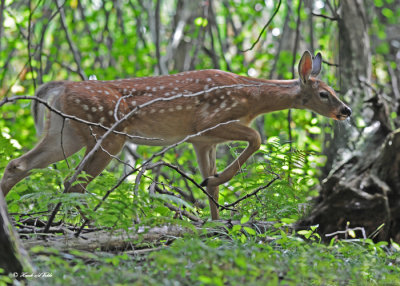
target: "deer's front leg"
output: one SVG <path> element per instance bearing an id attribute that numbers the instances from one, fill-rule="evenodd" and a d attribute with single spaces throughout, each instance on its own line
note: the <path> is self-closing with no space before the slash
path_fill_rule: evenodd
<path id="1" fill-rule="evenodd" d="M 208 177 L 216 174 L 216 145 L 207 143 L 195 143 L 193 144 L 196 154 L 197 160 L 201 174 L 202 174 L 203 179 L 207 179 Z M 219 219 L 219 211 L 217 206 L 209 197 L 209 201 L 211 216 L 213 220 Z M 207 191 L 213 199 L 217 202 L 219 197 L 219 186 L 207 186 Z"/>
<path id="2" fill-rule="evenodd" d="M 261 138 L 258 132 L 255 130 L 239 123 L 234 123 L 226 126 L 222 126 L 211 131 L 207 136 L 212 136 L 227 141 L 247 141 L 248 145 L 246 149 L 242 152 L 236 160 L 235 160 L 227 167 L 221 173 L 212 175 L 204 180 L 201 185 L 210 188 L 220 185 L 228 181 L 236 174 L 251 155 L 259 149 L 261 142 Z"/>
<path id="3" fill-rule="evenodd" d="M 87 185 L 104 170 L 113 158 L 112 156 L 116 155 L 120 152 L 124 145 L 125 140 L 123 137 L 113 136 L 115 135 L 110 135 L 102 142 L 101 146 L 92 157 L 88 160 L 82 170 L 89 176 L 85 178 L 84 182 L 75 185 L 69 188 L 69 192 L 84 193 Z M 88 145 L 86 151 L 85 156 L 93 149 L 95 141 L 93 144 Z M 65 181 L 65 185 L 67 188 L 68 179 Z"/>

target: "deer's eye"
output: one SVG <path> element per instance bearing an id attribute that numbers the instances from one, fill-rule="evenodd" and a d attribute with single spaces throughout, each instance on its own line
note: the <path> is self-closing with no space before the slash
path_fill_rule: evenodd
<path id="1" fill-rule="evenodd" d="M 329 95 L 327 92 L 323 91 L 324 92 L 320 92 L 319 95 L 321 99 L 328 99 Z"/>

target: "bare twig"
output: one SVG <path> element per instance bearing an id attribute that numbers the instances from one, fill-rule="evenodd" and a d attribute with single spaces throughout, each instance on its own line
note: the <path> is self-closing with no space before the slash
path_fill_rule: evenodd
<path id="1" fill-rule="evenodd" d="M 327 66 L 332 66 L 339 67 L 339 64 L 329 62 L 325 60 L 321 61 L 325 64 L 329 65 Z"/>
<path id="2" fill-rule="evenodd" d="M 337 231 L 329 234 L 325 234 L 326 237 L 329 237 L 334 236 L 338 234 L 345 234 L 346 240 L 350 231 L 356 231 L 358 230 L 362 232 L 362 235 L 365 240 L 367 238 L 365 230 L 363 227 L 348 228 L 348 226 L 346 226 L 346 230 L 341 231 Z"/>
<path id="3" fill-rule="evenodd" d="M 230 209 L 229 206 L 225 206 L 221 205 L 199 184 L 191 178 L 185 173 L 178 168 L 178 167 L 168 163 L 162 161 L 158 161 L 160 162 L 156 162 L 160 165 L 163 165 L 172 169 L 179 173 L 181 176 L 187 179 L 191 182 L 212 200 L 217 206 L 217 207 L 221 209 L 233 210 L 235 209 Z"/>
<path id="4" fill-rule="evenodd" d="M 157 0 L 156 2 L 155 15 L 155 43 L 156 49 L 157 65 L 159 72 L 159 74 L 164 75 L 162 74 L 167 74 L 167 72 L 163 67 L 161 61 L 160 42 L 160 8 L 162 0 Z"/>
<path id="5" fill-rule="evenodd" d="M 242 52 L 247 52 L 253 49 L 255 46 L 260 40 L 262 35 L 266 29 L 270 24 L 278 12 L 280 8 L 281 4 L 281 2 L 283 1 L 279 0 L 278 4 L 273 14 L 266 24 L 265 24 L 263 28 L 259 34 L 258 38 L 257 39 L 252 45 L 251 47 L 245 50 L 240 51 Z"/>
<path id="6" fill-rule="evenodd" d="M 183 210 L 169 203 L 165 202 L 164 205 L 171 210 L 190 219 L 190 220 L 198 222 L 201 222 L 202 220 L 196 216 L 185 210 Z"/>
<path id="7" fill-rule="evenodd" d="M 334 17 L 325 15 L 312 12 L 311 14 L 316 17 L 319 17 L 333 21 L 338 21 L 339 19 L 338 17 Z"/>
<path id="8" fill-rule="evenodd" d="M 259 187 L 251 193 L 247 194 L 244 196 L 240 198 L 234 202 L 229 204 L 225 204 L 224 207 L 231 207 L 236 205 L 240 202 L 252 196 L 257 195 L 260 191 L 265 189 L 272 185 L 276 180 L 281 179 L 281 177 L 280 176 L 276 176 L 267 184 Z"/>
<path id="9" fill-rule="evenodd" d="M 4 16 L 5 4 L 5 0 L 1 0 L 0 9 L 0 51 L 2 50 L 1 39 L 3 39 L 3 26 Z"/>
<path id="10" fill-rule="evenodd" d="M 93 126 L 101 128 L 105 130 L 109 130 L 109 127 L 107 127 L 99 123 L 87 121 L 78 117 L 69 115 L 64 113 L 57 109 L 53 107 L 46 101 L 42 99 L 35 96 L 15 96 L 11 97 L 7 97 L 3 98 L 0 102 L 0 107 L 7 103 L 13 102 L 19 100 L 35 100 L 39 102 L 45 106 L 51 111 L 59 115 L 65 119 L 68 119 L 76 121 L 85 124 L 89 126 Z M 130 139 L 135 139 L 135 138 L 139 139 L 148 140 L 157 140 L 161 141 L 164 139 L 158 138 L 150 138 L 139 136 L 131 135 L 127 133 L 114 130 L 113 129 L 113 133 L 119 135 L 125 136 Z"/>
<path id="11" fill-rule="evenodd" d="M 59 10 L 60 8 L 60 15 L 61 25 L 65 33 L 67 41 L 73 55 L 73 57 L 78 69 L 78 73 L 80 76 L 82 80 L 87 80 L 87 77 L 83 70 L 81 66 L 81 57 L 79 51 L 75 46 L 70 36 L 66 22 L 65 15 L 64 7 L 62 6 L 65 4 L 59 4 L 59 0 L 56 1 L 58 8 Z"/>
<path id="12" fill-rule="evenodd" d="M 292 78 L 295 78 L 295 64 L 297 51 L 298 47 L 300 32 L 300 28 L 301 20 L 300 16 L 302 3 L 304 1 L 300 0 L 298 4 L 297 13 L 296 29 L 295 40 L 292 55 Z M 293 148 L 292 143 L 292 127 L 291 129 L 292 113 L 290 108 L 288 111 L 288 118 L 287 116 L 288 126 L 289 143 L 290 149 L 289 162 L 288 167 L 289 165 L 288 176 L 288 180 L 290 180 L 291 167 L 292 163 L 291 152 Z"/>

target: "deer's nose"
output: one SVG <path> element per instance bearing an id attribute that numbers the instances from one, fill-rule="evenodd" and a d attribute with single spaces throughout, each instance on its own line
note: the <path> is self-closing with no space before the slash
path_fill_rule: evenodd
<path id="1" fill-rule="evenodd" d="M 345 106 L 341 108 L 341 112 L 343 115 L 350 116 L 352 112 L 351 108 L 350 108 L 346 106 Z"/>

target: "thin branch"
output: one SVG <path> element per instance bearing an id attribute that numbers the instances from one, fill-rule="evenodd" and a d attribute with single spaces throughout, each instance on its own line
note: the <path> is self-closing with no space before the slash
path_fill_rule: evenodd
<path id="1" fill-rule="evenodd" d="M 169 203 L 165 202 L 164 205 L 171 210 L 190 219 L 191 220 L 197 222 L 202 222 L 202 220 L 196 216 L 185 210 L 183 210 Z"/>
<path id="2" fill-rule="evenodd" d="M 2 46 L 1 42 L 3 38 L 3 28 L 4 16 L 5 4 L 5 0 L 1 0 L 0 9 L 0 51 L 2 51 Z"/>
<path id="3" fill-rule="evenodd" d="M 59 4 L 59 0 L 56 1 L 58 7 L 60 10 L 60 15 L 61 25 L 65 33 L 68 44 L 73 55 L 73 57 L 78 69 L 78 73 L 80 76 L 82 80 L 87 80 L 87 77 L 84 72 L 81 66 L 81 59 L 79 51 L 76 48 L 70 36 L 66 22 L 65 15 L 64 7 L 63 6 L 65 3 L 61 5 Z"/>
<path id="4" fill-rule="evenodd" d="M 295 78 L 295 65 L 296 57 L 298 46 L 300 34 L 300 28 L 301 20 L 300 16 L 302 3 L 304 1 L 300 0 L 298 5 L 297 14 L 296 29 L 295 40 L 292 55 L 292 67 L 291 65 L 292 73 L 292 78 Z M 288 115 L 287 119 L 288 123 L 288 130 L 289 140 L 290 152 L 289 154 L 291 154 L 292 148 L 293 150 L 292 143 L 292 127 L 291 129 L 292 113 L 290 108 L 288 111 Z M 292 162 L 291 155 L 290 155 L 289 155 L 289 163 L 288 178 L 290 181 L 291 166 Z"/>
<path id="5" fill-rule="evenodd" d="M 53 107 L 46 101 L 38 97 L 34 96 L 15 96 L 13 97 L 8 97 L 2 98 L 4 99 L 0 101 L 0 107 L 5 104 L 19 100 L 35 100 L 41 103 L 42 104 L 51 111 L 64 118 L 76 121 L 85 124 L 89 126 L 93 126 L 101 128 L 105 130 L 109 130 L 109 127 L 107 127 L 99 123 L 88 121 L 75 116 L 68 115 Z M 139 136 L 131 135 L 127 133 L 114 130 L 113 131 L 114 134 L 119 135 L 125 136 L 130 139 L 134 139 L 153 140 L 163 141 L 163 139 L 159 138 L 151 138 Z"/>
<path id="6" fill-rule="evenodd" d="M 280 176 L 276 176 L 267 184 L 259 187 L 251 193 L 244 196 L 240 198 L 234 202 L 229 204 L 225 204 L 224 207 L 225 208 L 231 207 L 236 205 L 240 202 L 252 196 L 258 195 L 256 194 L 259 192 L 267 188 L 273 184 L 276 180 L 281 179 L 281 177 Z"/>
<path id="7" fill-rule="evenodd" d="M 322 62 L 327 65 L 330 66 L 339 67 L 340 65 L 335 63 L 331 63 L 327 61 L 323 60 Z"/>
<path id="8" fill-rule="evenodd" d="M 281 4 L 281 2 L 283 1 L 279 0 L 278 4 L 273 14 L 266 24 L 265 24 L 263 28 L 259 34 L 258 38 L 257 39 L 252 45 L 251 47 L 245 50 L 240 51 L 242 52 L 247 52 L 253 49 L 255 46 L 260 40 L 262 35 L 266 29 L 270 24 L 276 15 L 280 8 Z"/>
<path id="9" fill-rule="evenodd" d="M 311 14 L 316 17 L 319 17 L 333 21 L 338 21 L 339 19 L 338 17 L 334 17 L 321 14 L 319 14 L 312 12 Z"/>
<path id="10" fill-rule="evenodd" d="M 156 1 L 155 16 L 155 45 L 156 49 L 157 65 L 159 72 L 160 75 L 167 74 L 167 72 L 163 68 L 161 62 L 160 42 L 160 8 L 162 0 L 158 0 Z"/>
<path id="11" fill-rule="evenodd" d="M 224 206 L 219 204 L 203 187 L 191 178 L 185 173 L 178 168 L 178 167 L 168 163 L 161 161 L 156 163 L 158 164 L 156 165 L 162 165 L 170 168 L 174 170 L 180 174 L 183 177 L 191 182 L 205 194 L 211 199 L 213 200 L 213 201 L 217 206 L 219 208 L 223 210 L 225 210 L 224 209 L 233 211 L 235 209 L 230 209 L 229 206 Z"/>
<path id="12" fill-rule="evenodd" d="M 357 230 L 361 231 L 364 240 L 365 239 L 367 238 L 365 230 L 363 227 L 348 228 L 348 226 L 346 226 L 346 230 L 342 231 L 337 231 L 332 233 L 326 234 L 324 235 L 327 237 L 334 236 L 338 234 L 345 234 L 346 240 L 350 231 L 357 231 Z"/>

